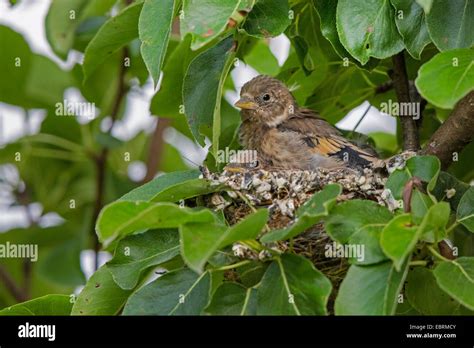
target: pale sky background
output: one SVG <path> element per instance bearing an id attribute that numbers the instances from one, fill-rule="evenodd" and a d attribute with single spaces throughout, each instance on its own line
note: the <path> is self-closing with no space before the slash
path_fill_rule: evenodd
<path id="1" fill-rule="evenodd" d="M 68 69 L 83 58 L 80 52 L 71 52 L 66 63 L 55 56 L 46 39 L 44 22 L 51 0 L 21 0 L 19 4 L 11 8 L 6 0 L 0 0 L 0 25 L 7 25 L 23 35 L 28 42 L 32 51 L 48 57 L 62 67 Z M 126 114 L 123 120 L 118 121 L 113 131 L 113 135 L 122 140 L 128 140 L 142 130 L 150 132 L 157 119 L 149 114 L 150 101 L 154 93 L 152 85 L 150 81 L 139 92 L 129 93 Z M 13 141 L 27 133 L 27 128 L 30 133 L 37 132 L 42 120 L 45 116 L 43 111 L 33 109 L 28 127 L 24 123 L 25 115 L 21 108 L 10 106 L 0 102 L 0 148 L 5 144 Z M 395 134 L 396 126 L 396 120 L 392 117 L 380 113 L 373 106 L 356 130 L 364 134 L 380 131 Z M 177 148 L 181 153 L 194 162 L 199 163 L 205 158 L 207 151 L 191 141 L 178 132 L 171 130 L 165 133 L 165 140 Z M 15 227 L 23 227 L 27 226 L 25 215 L 22 208 L 12 208 L 7 210 L 2 203 L 2 195 L 0 195 L 0 232 Z M 232 93 L 226 93 L 226 99 L 233 104 L 237 100 L 241 86 L 246 82 L 258 74 L 253 68 L 242 63 L 232 71 L 231 75 L 238 90 Z M 281 66 L 288 56 L 290 44 L 288 39 L 283 35 L 270 40 L 270 47 Z M 369 104 L 365 102 L 353 110 L 336 125 L 341 129 L 352 130 Z M 144 164 L 134 162 L 129 169 L 129 176 L 133 179 L 139 181 L 144 174 Z M 84 272 L 88 277 L 92 272 L 92 251 L 83 251 L 82 264 Z M 64 98 L 78 100 L 84 99 L 76 89 L 68 89 Z M 58 223 L 61 219 L 53 214 L 41 221 L 45 226 Z M 13 181 L 18 176 L 14 167 L 10 166 L 6 168 L 0 168 L 3 173 L 7 172 Z M 33 204 L 31 208 L 34 213 L 40 215 L 42 209 L 41 204 Z M 101 261 L 105 262 L 109 256 L 105 252 Z M 83 117 L 80 122 L 88 122 Z M 45 81 L 45 89 L 49 83 Z"/>

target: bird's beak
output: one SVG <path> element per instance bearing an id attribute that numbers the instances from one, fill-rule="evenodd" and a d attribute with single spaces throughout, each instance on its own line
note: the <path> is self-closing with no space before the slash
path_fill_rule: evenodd
<path id="1" fill-rule="evenodd" d="M 256 109 L 258 105 L 253 101 L 249 98 L 243 97 L 241 99 L 237 101 L 234 105 L 239 108 L 244 109 L 248 109 L 252 110 Z"/>

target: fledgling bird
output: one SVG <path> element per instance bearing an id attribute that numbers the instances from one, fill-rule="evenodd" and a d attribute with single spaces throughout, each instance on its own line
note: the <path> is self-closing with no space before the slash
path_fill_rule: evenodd
<path id="1" fill-rule="evenodd" d="M 360 169 L 371 165 L 380 161 L 375 154 L 359 147 L 342 136 L 339 131 L 311 110 L 299 107 L 288 88 L 280 81 L 269 76 L 260 75 L 245 84 L 241 90 L 240 99 L 234 104 L 241 109 L 242 123 L 239 132 L 240 142 L 245 149 L 257 151 L 260 166 L 264 168 L 277 169 L 312 170 L 319 168 L 347 168 Z"/>

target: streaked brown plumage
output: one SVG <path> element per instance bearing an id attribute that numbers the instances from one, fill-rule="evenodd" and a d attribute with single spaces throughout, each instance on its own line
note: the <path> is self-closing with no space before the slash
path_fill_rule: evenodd
<path id="1" fill-rule="evenodd" d="M 257 150 L 260 166 L 270 168 L 312 170 L 316 168 L 339 168 L 346 167 L 359 169 L 370 165 L 380 160 L 374 154 L 362 149 L 343 137 L 339 131 L 311 110 L 299 107 L 287 87 L 277 79 L 268 76 L 260 75 L 245 84 L 241 91 L 241 98 L 235 105 L 241 108 L 242 124 L 240 130 L 240 141 L 245 149 Z"/>

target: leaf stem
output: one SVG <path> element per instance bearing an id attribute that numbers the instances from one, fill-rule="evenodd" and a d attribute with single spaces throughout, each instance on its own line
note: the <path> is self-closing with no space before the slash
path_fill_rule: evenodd
<path id="1" fill-rule="evenodd" d="M 213 271 L 220 271 L 233 269 L 238 268 L 245 265 L 250 263 L 252 261 L 248 260 L 243 260 L 245 261 L 241 261 L 234 264 L 223 266 L 219 268 L 213 269 Z"/>
<path id="2" fill-rule="evenodd" d="M 416 261 L 412 261 L 408 264 L 411 266 L 426 266 L 428 263 L 428 261 L 424 260 L 414 260 Z"/>
<path id="3" fill-rule="evenodd" d="M 434 246 L 428 245 L 427 247 L 430 252 L 439 259 L 443 261 L 450 262 L 452 261 L 448 259 L 443 256 L 432 247 Z"/>
<path id="4" fill-rule="evenodd" d="M 446 230 L 446 234 L 448 235 L 460 224 L 458 223 L 460 222 L 456 221 Z"/>

